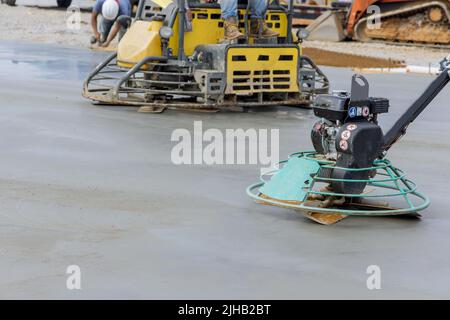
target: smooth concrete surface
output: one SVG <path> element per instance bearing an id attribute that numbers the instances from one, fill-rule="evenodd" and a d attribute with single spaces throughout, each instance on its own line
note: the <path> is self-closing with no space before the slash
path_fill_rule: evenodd
<path id="1" fill-rule="evenodd" d="M 450 187 L 450 130 L 449 87 L 445 90 L 410 129 L 406 137 L 391 150 L 390 159 L 407 173 L 432 200 L 432 206 L 424 212 L 421 220 L 394 218 L 349 218 L 333 226 L 326 227 L 316 224 L 289 210 L 258 205 L 246 197 L 245 188 L 258 179 L 259 165 L 208 166 L 204 165 L 174 165 L 169 156 L 175 143 L 170 140 L 174 128 L 193 129 L 193 121 L 202 120 L 204 128 L 279 128 L 281 158 L 295 151 L 311 149 L 309 138 L 313 115 L 310 110 L 283 108 L 266 109 L 258 112 L 206 114 L 170 111 L 160 114 L 138 114 L 134 108 L 94 106 L 80 96 L 82 79 L 105 55 L 88 51 L 2 41 L 0 48 L 0 298 L 168 298 L 271 298 L 275 299 L 314 298 L 345 298 L 368 299 L 395 298 L 450 298 Z M 368 75 L 373 95 L 389 97 L 392 102 L 392 112 L 380 119 L 386 129 L 433 78 L 429 76 L 399 75 Z M 343 69 L 324 68 L 335 89 L 349 88 L 352 71 Z M 66 289 L 66 267 L 76 264 L 81 268 L 82 290 Z M 368 290 L 366 269 L 370 264 L 381 267 L 381 290 Z"/>

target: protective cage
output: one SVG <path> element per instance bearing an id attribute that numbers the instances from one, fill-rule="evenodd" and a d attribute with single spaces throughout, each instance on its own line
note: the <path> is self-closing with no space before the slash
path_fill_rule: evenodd
<path id="1" fill-rule="evenodd" d="M 334 161 L 330 161 L 315 152 L 301 152 L 293 154 L 286 160 L 279 163 L 280 168 L 261 175 L 259 182 L 247 187 L 247 194 L 254 199 L 261 203 L 299 210 L 306 213 L 316 213 L 337 214 L 349 216 L 381 216 L 400 215 L 416 213 L 427 208 L 430 203 L 428 197 L 418 192 L 416 184 L 407 178 L 402 170 L 393 166 L 388 159 L 376 159 L 372 167 L 355 169 L 347 168 L 337 168 Z M 293 197 L 282 199 L 267 196 L 259 191 L 271 181 L 266 178 L 275 175 L 281 171 L 284 165 L 295 158 L 310 161 L 317 164 L 319 169 L 316 174 L 311 175 L 311 182 L 306 186 L 296 186 L 302 190 L 300 199 Z M 333 181 L 356 183 L 366 182 L 367 186 L 362 194 L 340 194 L 322 187 L 328 185 Z M 335 179 L 324 177 L 321 172 L 335 169 L 353 171 L 370 171 L 372 177 L 366 180 L 357 180 Z M 326 203 L 329 198 L 338 199 L 345 199 L 345 201 L 327 207 Z M 391 207 L 387 204 L 378 204 L 380 200 L 390 200 L 389 203 L 395 201 L 398 207 Z M 377 204 L 364 203 L 365 199 L 377 200 Z"/>
<path id="2" fill-rule="evenodd" d="M 301 92 L 283 92 L 275 94 L 261 90 L 253 90 L 255 95 L 234 95 L 233 99 L 229 99 L 225 92 L 226 81 L 225 74 L 211 70 L 204 70 L 205 77 L 200 82 L 196 81 L 193 65 L 184 63 L 164 57 L 147 57 L 130 69 L 120 67 L 117 63 L 115 52 L 94 70 L 85 81 L 83 89 L 83 96 L 90 99 L 104 104 L 167 107 L 186 108 L 193 109 L 210 108 L 245 107 L 279 105 L 309 106 L 315 94 L 328 92 L 328 80 L 308 57 L 304 56 L 299 57 L 299 74 L 298 85 Z M 241 82 L 241 85 L 253 84 L 254 78 L 265 80 L 265 74 L 257 75 L 255 70 L 256 77 L 245 76 L 247 82 Z M 265 85 L 280 86 L 280 83 L 262 83 Z"/>

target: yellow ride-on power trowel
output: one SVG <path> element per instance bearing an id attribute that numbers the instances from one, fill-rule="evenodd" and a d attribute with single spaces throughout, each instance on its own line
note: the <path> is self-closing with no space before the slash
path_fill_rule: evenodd
<path id="1" fill-rule="evenodd" d="M 165 0 L 140 0 L 135 20 L 119 43 L 117 52 L 111 55 L 92 72 L 85 81 L 82 96 L 103 104 L 140 106 L 139 112 L 162 112 L 165 108 L 188 109 L 202 111 L 234 110 L 241 111 L 249 107 L 275 105 L 310 106 L 316 94 L 328 92 L 329 83 L 327 78 L 311 59 L 301 54 L 301 35 L 292 35 L 293 0 L 285 8 L 277 0 L 269 4 L 265 19 L 267 26 L 280 34 L 276 37 L 265 38 L 250 35 L 249 28 L 250 4 L 238 4 L 239 20 L 239 27 L 245 37 L 236 41 L 223 41 L 224 33 L 219 3 L 204 3 L 182 0 L 175 1 Z M 191 13 L 186 15 L 188 7 Z"/>

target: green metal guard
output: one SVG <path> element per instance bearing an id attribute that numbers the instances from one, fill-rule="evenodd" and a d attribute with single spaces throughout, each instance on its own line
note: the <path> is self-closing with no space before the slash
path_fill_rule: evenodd
<path id="1" fill-rule="evenodd" d="M 388 159 L 379 159 L 375 160 L 372 167 L 355 169 L 335 167 L 335 162 L 326 159 L 314 152 L 299 152 L 291 155 L 288 160 L 282 161 L 278 164 L 280 168 L 261 175 L 259 182 L 247 187 L 247 194 L 251 197 L 264 203 L 309 212 L 363 216 L 377 216 L 400 215 L 419 212 L 429 206 L 430 200 L 424 195 L 418 192 L 416 184 L 410 180 L 406 178 L 403 171 L 393 166 Z M 360 194 L 342 194 L 317 189 L 318 185 L 328 184 L 333 181 L 350 182 L 363 182 L 367 183 L 366 191 L 369 187 L 375 188 L 373 194 L 364 193 Z M 337 169 L 349 171 L 375 171 L 375 175 L 367 180 L 352 180 L 327 178 L 318 176 L 318 171 L 327 169 Z M 370 198 L 379 200 L 385 198 L 402 200 L 402 208 L 383 207 L 366 209 L 353 209 L 356 205 L 354 202 L 362 198 Z M 274 178 L 286 165 L 292 165 L 295 171 L 307 171 L 297 179 L 301 179 L 294 185 L 286 186 L 283 179 Z M 326 207 L 310 206 L 311 198 L 324 197 L 346 198 L 345 205 Z M 311 177 L 310 181 L 301 181 L 309 172 Z M 310 163 L 309 168 L 305 170 L 305 163 Z M 267 180 L 268 176 L 272 176 L 271 180 Z M 276 192 L 275 196 L 271 195 Z"/>

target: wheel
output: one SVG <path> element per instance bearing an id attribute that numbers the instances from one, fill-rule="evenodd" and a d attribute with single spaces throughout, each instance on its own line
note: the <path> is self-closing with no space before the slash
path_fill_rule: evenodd
<path id="1" fill-rule="evenodd" d="M 442 22 L 445 18 L 445 12 L 439 7 L 433 7 L 428 10 L 428 19 L 433 23 L 438 23 Z"/>
<path id="2" fill-rule="evenodd" d="M 71 5 L 72 0 L 57 0 L 57 3 L 58 7 L 67 8 Z"/>

